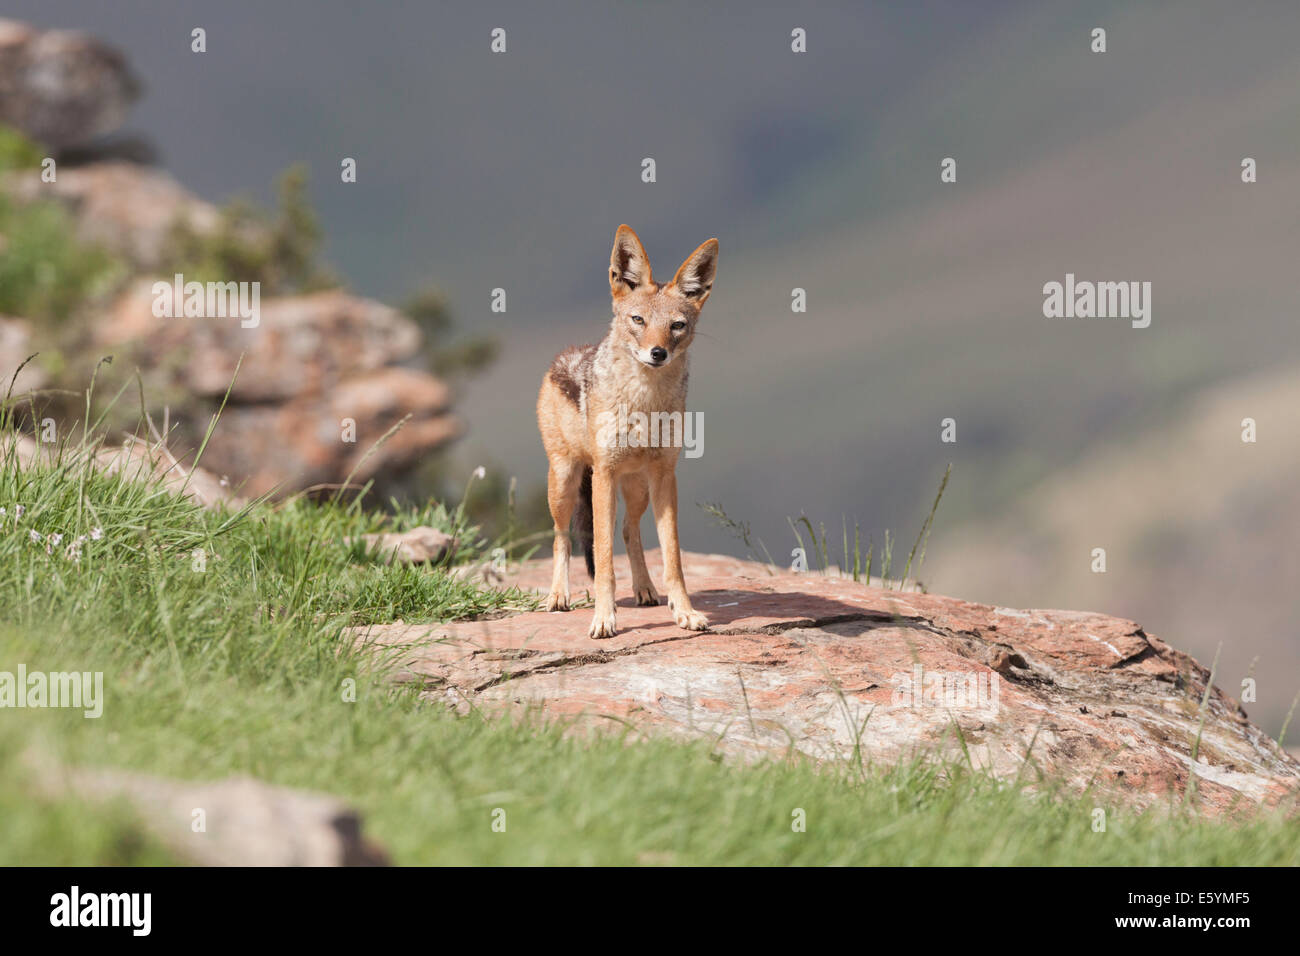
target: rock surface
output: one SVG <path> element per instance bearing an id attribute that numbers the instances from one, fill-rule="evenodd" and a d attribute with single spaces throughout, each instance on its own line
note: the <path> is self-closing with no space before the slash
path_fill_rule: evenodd
<path id="1" fill-rule="evenodd" d="M 452 389 L 428 372 L 402 364 L 415 359 L 421 347 L 421 331 L 406 315 L 379 303 L 334 291 L 264 300 L 257 325 L 245 329 L 238 318 L 160 318 L 153 315 L 152 280 L 141 280 L 124 293 L 95 334 L 101 351 L 129 347 L 135 362 L 170 374 L 169 384 L 216 406 L 233 382 L 228 403 L 204 453 L 204 466 L 228 476 L 241 493 L 249 497 L 341 483 L 351 475 L 354 483 L 400 473 L 461 434 L 464 426 L 452 412 Z M 185 437 L 195 445 L 208 419 L 191 417 Z M 375 450 L 372 446 L 408 415 L 410 419 Z"/>
<path id="2" fill-rule="evenodd" d="M 863 759 L 877 764 L 937 751 L 964 762 L 957 729 L 974 763 L 1005 779 L 1036 780 L 1040 771 L 1079 792 L 1090 786 L 1102 798 L 1144 807 L 1179 799 L 1194 774 L 1197 807 L 1210 814 L 1295 800 L 1300 793 L 1300 763 L 1284 752 L 1216 687 L 1210 690 L 1196 759 L 1192 758 L 1209 671 L 1131 621 L 1086 612 L 1007 609 L 926 594 L 891 591 L 815 574 L 770 573 L 761 565 L 718 556 L 686 554 L 683 561 L 696 608 L 710 616 L 712 631 L 700 634 L 676 628 L 667 607 L 635 607 L 626 593 L 630 574 L 625 557 L 615 560 L 619 584 L 618 635 L 602 642 L 586 638 L 589 610 L 526 613 L 494 620 L 428 625 L 396 623 L 354 629 L 358 644 L 395 659 L 397 680 L 422 683 L 426 695 L 462 707 L 523 711 L 574 720 L 574 729 L 609 729 L 705 738 L 727 753 L 748 757 L 799 752 L 821 761 L 851 760 L 859 741 Z M 541 590 L 549 586 L 548 559 L 527 563 L 507 582 Z M 574 567 L 574 598 L 582 598 L 585 573 Z M 661 580 L 658 553 L 646 555 L 656 583 Z"/>
<path id="3" fill-rule="evenodd" d="M 30 137 L 55 148 L 80 145 L 118 128 L 141 89 L 120 52 L 82 33 L 63 30 L 42 31 L 16 21 L 0 20 L 0 122 L 16 127 Z"/>

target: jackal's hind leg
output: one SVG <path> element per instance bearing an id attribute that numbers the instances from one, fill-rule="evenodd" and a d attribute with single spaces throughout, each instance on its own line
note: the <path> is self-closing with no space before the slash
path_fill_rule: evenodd
<path id="1" fill-rule="evenodd" d="M 570 551 L 569 527 L 576 503 L 583 470 L 580 464 L 573 462 L 551 462 L 548 474 L 548 502 L 554 525 L 553 558 L 553 578 L 550 592 L 544 604 L 546 611 L 568 611 L 570 606 L 570 596 L 568 570 Z"/>

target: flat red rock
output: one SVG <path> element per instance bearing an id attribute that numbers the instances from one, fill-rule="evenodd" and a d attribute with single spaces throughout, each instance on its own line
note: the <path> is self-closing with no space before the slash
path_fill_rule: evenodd
<path id="1" fill-rule="evenodd" d="M 635 607 L 627 594 L 630 575 L 625 556 L 615 559 L 619 586 L 618 635 L 598 642 L 587 637 L 590 607 L 563 613 L 532 612 L 498 619 L 433 625 L 396 623 L 354 629 L 357 642 L 394 658 L 398 680 L 421 682 L 427 695 L 463 708 L 533 712 L 570 719 L 574 730 L 608 729 L 711 739 L 721 751 L 745 758 L 796 752 L 824 761 L 862 760 L 881 766 L 915 754 L 940 752 L 961 757 L 963 742 L 973 762 L 1006 779 L 1037 779 L 1024 769 L 1027 753 L 1037 768 L 1078 790 L 1091 786 L 1101 802 L 1117 799 L 1140 807 L 1179 799 L 1195 773 L 1197 806 L 1211 814 L 1295 800 L 1300 791 L 1300 764 L 1248 720 L 1240 706 L 1216 687 L 1209 695 L 1196 761 L 1192 758 L 1209 671 L 1132 622 L 1093 613 L 1000 608 L 912 591 L 885 590 L 831 575 L 772 572 L 763 565 L 715 555 L 686 554 L 683 564 L 695 607 L 710 616 L 711 631 L 700 633 L 677 628 L 667 607 Z M 541 592 L 550 586 L 550 559 L 525 562 L 506 582 Z M 575 561 L 573 599 L 585 597 L 586 576 Z M 647 553 L 653 579 L 661 581 L 658 553 Z"/>

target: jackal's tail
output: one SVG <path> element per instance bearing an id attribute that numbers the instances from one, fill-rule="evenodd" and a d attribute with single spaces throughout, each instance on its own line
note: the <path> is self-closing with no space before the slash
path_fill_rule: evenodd
<path id="1" fill-rule="evenodd" d="M 589 576 L 594 580 L 595 575 L 592 494 L 592 468 L 584 468 L 580 486 L 578 503 L 574 515 L 574 519 L 578 540 L 584 553 Z"/>

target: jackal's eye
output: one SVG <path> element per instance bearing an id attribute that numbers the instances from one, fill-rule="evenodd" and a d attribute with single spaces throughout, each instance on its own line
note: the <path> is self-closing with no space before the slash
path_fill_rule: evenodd
<path id="1" fill-rule="evenodd" d="M 676 332 L 680 332 L 686 328 L 686 323 L 683 321 L 674 321 L 671 326 L 672 331 Z"/>
<path id="2" fill-rule="evenodd" d="M 642 316 L 636 315 L 628 316 L 634 324 L 640 325 L 644 325 L 644 320 Z"/>

